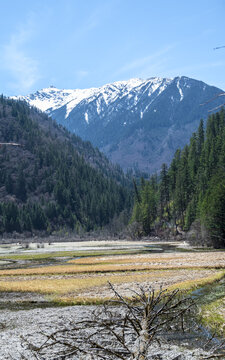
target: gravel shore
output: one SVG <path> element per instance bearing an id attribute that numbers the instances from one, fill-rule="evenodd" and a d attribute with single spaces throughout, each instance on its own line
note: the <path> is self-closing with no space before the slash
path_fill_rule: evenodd
<path id="1" fill-rule="evenodd" d="M 17 360 L 21 359 L 21 354 L 25 355 L 27 359 L 32 360 L 34 358 L 30 352 L 23 347 L 21 337 L 28 339 L 32 344 L 39 345 L 43 343 L 44 337 L 39 332 L 50 333 L 56 330 L 69 326 L 74 322 L 89 318 L 91 313 L 95 308 L 95 306 L 68 306 L 70 307 L 54 308 L 50 308 L 44 309 L 38 308 L 30 310 L 22 310 L 18 311 L 2 310 L 0 312 L 0 360 Z M 175 360 L 193 360 L 202 359 L 208 354 L 200 349 L 189 349 L 184 346 L 180 347 L 171 344 L 167 344 L 160 347 L 154 344 L 151 349 L 151 359 Z M 45 360 L 56 359 L 52 351 L 48 351 L 41 359 Z M 79 359 L 76 355 L 71 359 Z"/>

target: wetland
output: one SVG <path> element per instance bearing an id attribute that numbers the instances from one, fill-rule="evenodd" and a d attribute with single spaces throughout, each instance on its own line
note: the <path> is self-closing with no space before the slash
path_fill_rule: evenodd
<path id="1" fill-rule="evenodd" d="M 199 309 L 198 319 L 205 328 L 215 333 L 220 338 L 225 337 L 224 329 L 225 317 L 225 254 L 223 250 L 219 251 L 191 248 L 185 242 L 169 243 L 155 240 L 134 242 L 128 241 L 97 241 L 62 243 L 31 244 L 26 247 L 20 244 L 6 245 L 0 246 L 0 324 L 2 324 L 0 345 L 4 355 L 1 359 L 8 359 L 6 353 L 14 348 L 13 357 L 20 346 L 19 333 L 26 337 L 30 332 L 34 333 L 45 326 L 52 328 L 56 328 L 60 322 L 68 322 L 69 317 L 77 316 L 81 317 L 91 309 L 108 301 L 113 295 L 108 285 L 109 280 L 121 295 L 130 298 L 141 286 L 146 289 L 151 285 L 157 292 L 161 287 L 171 290 L 177 288 L 195 298 Z M 185 359 L 191 359 L 187 353 Z M 199 359 L 193 355 L 193 359 Z"/>

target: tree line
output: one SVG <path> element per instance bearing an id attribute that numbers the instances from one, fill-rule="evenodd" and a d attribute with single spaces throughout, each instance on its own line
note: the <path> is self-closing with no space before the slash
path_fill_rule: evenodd
<path id="1" fill-rule="evenodd" d="M 181 150 L 177 150 L 169 167 L 165 164 L 162 165 L 160 175 L 154 175 L 148 180 L 141 179 L 140 184 L 134 183 L 135 195 L 135 202 L 133 210 L 132 221 L 137 223 L 137 232 L 140 234 L 148 235 L 154 232 L 157 228 L 162 229 L 171 229 L 176 233 L 179 229 L 187 231 L 196 226 L 198 234 L 193 234 L 193 237 L 198 237 L 201 242 L 210 243 L 217 247 L 225 246 L 225 112 L 223 108 L 221 111 L 209 116 L 205 129 L 203 120 L 201 120 L 197 131 L 192 135 L 189 145 L 187 145 Z"/>

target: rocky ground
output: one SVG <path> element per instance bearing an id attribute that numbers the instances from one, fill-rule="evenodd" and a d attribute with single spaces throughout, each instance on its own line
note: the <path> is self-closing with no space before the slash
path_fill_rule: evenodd
<path id="1" fill-rule="evenodd" d="M 0 360 L 20 360 L 25 358 L 31 360 L 35 359 L 31 351 L 26 349 L 27 345 L 24 344 L 23 338 L 28 339 L 28 341 L 36 346 L 42 344 L 45 338 L 40 332 L 51 333 L 57 329 L 61 329 L 66 327 L 70 327 L 73 323 L 89 317 L 95 306 L 75 306 L 73 307 L 53 308 L 43 309 L 37 308 L 32 310 L 14 311 L 0 311 Z M 151 357 L 149 354 L 149 359 L 178 360 L 194 360 L 208 358 L 206 357 L 211 355 L 200 348 L 196 349 L 188 348 L 184 341 L 182 345 L 165 344 L 160 347 L 155 344 L 151 347 Z M 54 356 L 54 352 L 49 348 L 41 358 L 43 360 L 58 359 L 57 352 Z M 71 359 L 76 360 L 80 359 L 74 355 Z M 88 360 L 87 355 L 84 359 Z"/>
<path id="2" fill-rule="evenodd" d="M 76 322 L 85 319 L 89 319 L 91 312 L 97 307 L 91 306 L 79 306 L 53 307 L 47 296 L 33 293 L 15 293 L 17 292 L 6 293 L 2 292 L 0 299 L 0 360 L 19 360 L 23 359 L 30 360 L 36 359 L 31 350 L 27 348 L 27 343 L 23 341 L 26 339 L 35 346 L 41 345 L 45 340 L 43 333 L 51 333 L 56 330 L 65 328 L 66 326 L 70 327 Z M 148 264 L 152 264 L 152 267 L 167 268 L 167 271 L 161 270 L 155 270 L 149 275 L 156 289 L 161 285 L 166 286 L 179 282 L 187 280 L 191 280 L 213 275 L 216 271 L 214 267 L 224 268 L 225 264 L 225 252 L 187 253 L 160 253 L 161 254 L 137 255 L 132 255 L 135 264 L 145 264 L 145 258 Z M 189 339 L 181 339 L 183 341 L 174 343 L 170 342 L 161 346 L 154 343 L 150 349 L 149 360 L 200 360 L 212 358 L 212 354 L 203 350 L 200 346 L 196 345 L 191 347 Z M 100 247 L 103 249 L 120 249 L 137 248 L 149 246 L 150 242 L 136 242 L 135 244 L 128 242 L 91 242 L 44 245 L 46 246 L 40 252 L 73 250 L 92 250 Z M 98 295 L 95 287 L 82 291 L 82 296 L 91 297 L 99 295 L 108 297 L 112 295 L 106 286 L 102 286 L 97 289 Z M 135 289 L 141 284 L 139 282 L 127 283 L 125 282 L 116 284 L 116 289 L 124 295 L 131 295 L 126 292 Z M 23 253 L 28 251 L 19 245 L 11 246 L 0 246 L 0 252 L 3 256 L 7 253 Z M 48 349 L 40 359 L 45 360 L 54 360 L 58 359 L 57 350 Z M 63 275 L 51 275 L 52 278 L 57 277 L 65 278 L 76 277 L 84 278 L 90 277 L 90 274 L 83 274 Z M 29 249 L 29 253 L 39 253 L 41 248 Z M 128 255 L 124 255 L 117 258 L 120 259 L 130 259 Z M 74 355 L 71 360 L 80 360 L 82 359 Z M 104 272 L 93 275 L 96 276 L 105 276 Z M 182 242 L 182 248 L 185 248 L 186 244 Z M 225 359 L 225 355 L 221 355 L 220 359 Z M 89 360 L 87 356 L 81 360 Z M 154 244 L 161 247 L 162 243 Z M 142 285 L 148 285 L 144 281 Z M 156 277 L 158 271 L 160 276 Z M 90 360 L 94 360 L 90 355 Z M 174 244 L 175 249 L 178 245 Z M 175 265 L 178 269 L 174 270 Z M 112 259 L 116 259 L 115 255 Z M 106 260 L 110 260 L 109 256 Z"/>

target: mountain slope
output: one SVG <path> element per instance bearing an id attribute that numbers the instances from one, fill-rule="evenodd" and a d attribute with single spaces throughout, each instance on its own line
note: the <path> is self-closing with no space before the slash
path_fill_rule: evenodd
<path id="1" fill-rule="evenodd" d="M 225 111 L 223 109 L 218 112 L 209 116 L 204 132 L 203 123 L 201 119 L 198 129 L 192 136 L 189 143 L 181 150 L 177 150 L 169 168 L 163 163 L 158 183 L 154 174 L 149 181 L 142 181 L 140 186 L 135 188 L 135 202 L 132 219 L 136 224 L 136 230 L 143 235 L 148 235 L 155 231 L 163 232 L 166 228 L 167 236 L 170 232 L 173 237 L 180 228 L 187 231 L 191 229 L 186 238 L 193 244 L 207 245 L 217 247 L 225 247 L 225 153 Z"/>
<path id="2" fill-rule="evenodd" d="M 220 96 L 211 103 L 207 101 L 223 91 L 200 81 L 184 77 L 177 77 L 173 79 L 159 78 L 151 78 L 146 80 L 134 79 L 112 83 L 99 88 L 68 90 L 62 90 L 51 87 L 22 98 L 53 117 L 56 121 L 84 139 L 89 140 L 109 157 L 112 161 L 120 164 L 123 168 L 136 167 L 143 171 L 153 172 L 159 169 L 161 162 L 169 163 L 177 147 L 185 145 L 193 132 L 198 126 L 199 118 L 207 118 L 210 109 L 223 103 Z"/>
<path id="3" fill-rule="evenodd" d="M 128 182 L 119 168 L 112 166 L 104 156 L 89 143 L 85 143 L 80 139 L 61 128 L 45 115 L 35 109 L 31 109 L 23 102 L 6 99 L 2 97 L 0 101 L 0 143 L 16 143 L 20 146 L 6 145 L 0 146 L 0 232 L 44 230 L 50 231 L 64 227 L 69 227 L 78 231 L 82 228 L 88 230 L 107 224 L 112 218 L 130 205 L 130 191 L 122 185 Z"/>

